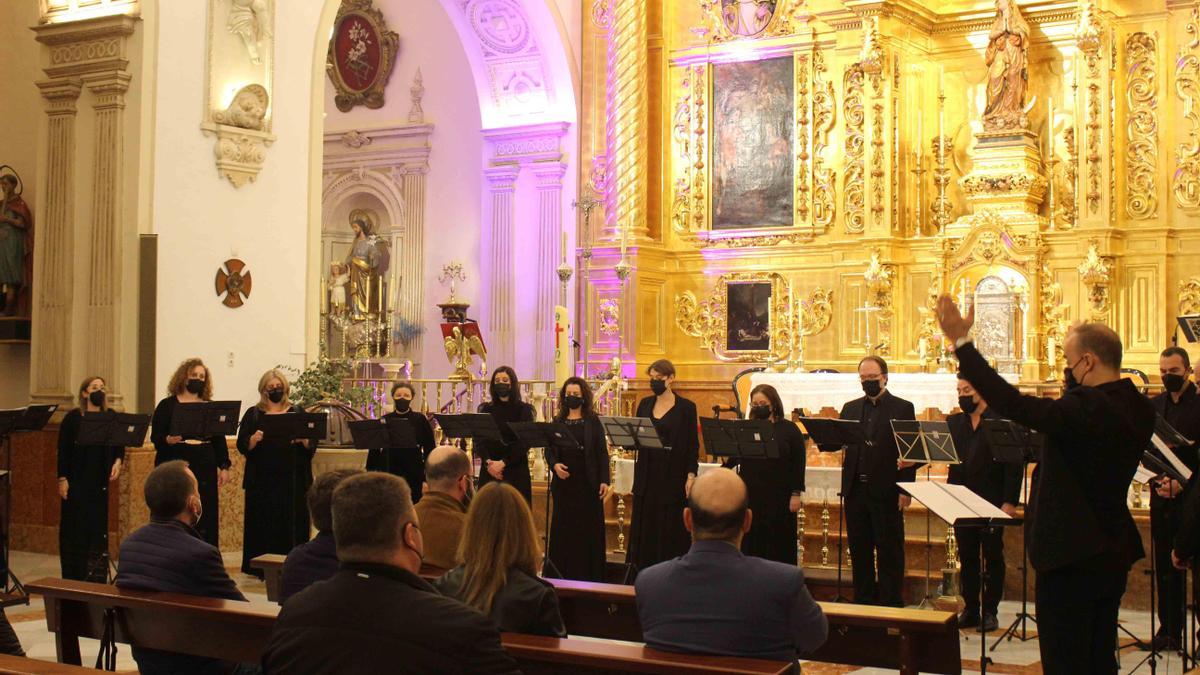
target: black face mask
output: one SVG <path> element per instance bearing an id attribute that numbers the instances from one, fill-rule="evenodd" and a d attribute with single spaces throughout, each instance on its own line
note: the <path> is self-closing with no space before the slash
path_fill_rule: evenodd
<path id="1" fill-rule="evenodd" d="M 186 391 L 195 395 L 200 395 L 204 392 L 205 386 L 205 380 L 194 378 L 189 378 L 186 384 Z"/>
<path id="2" fill-rule="evenodd" d="M 96 407 L 103 407 L 106 399 L 106 395 L 104 391 L 99 390 L 89 392 L 88 399 L 91 404 Z"/>
<path id="3" fill-rule="evenodd" d="M 978 407 L 978 403 L 974 400 L 973 396 L 959 396 L 958 399 L 959 408 L 965 413 L 970 414 L 974 413 Z"/>
<path id="4" fill-rule="evenodd" d="M 1171 393 L 1177 393 L 1183 389 L 1187 381 L 1185 376 L 1177 374 L 1167 374 L 1162 376 L 1162 381 L 1166 390 Z"/>
<path id="5" fill-rule="evenodd" d="M 866 380 L 861 382 L 862 389 L 867 396 L 871 398 L 875 398 L 879 396 L 882 390 L 882 384 L 880 380 Z"/>
<path id="6" fill-rule="evenodd" d="M 396 398 L 394 401 L 394 410 L 398 413 L 404 413 L 408 412 L 411 406 L 411 400 L 404 398 Z"/>
<path id="7" fill-rule="evenodd" d="M 495 399 L 507 397 L 511 394 L 512 388 L 510 384 L 504 383 L 493 383 L 491 386 L 491 393 L 493 398 Z"/>
<path id="8" fill-rule="evenodd" d="M 1064 370 L 1064 391 L 1070 391 L 1082 385 L 1075 377 L 1072 367 L 1066 367 Z"/>
<path id="9" fill-rule="evenodd" d="M 667 388 L 667 384 L 665 380 L 661 379 L 650 379 L 650 389 L 656 396 L 660 396 L 666 392 Z"/>
<path id="10" fill-rule="evenodd" d="M 563 402 L 566 407 L 571 410 L 575 410 L 581 408 L 583 405 L 583 398 L 580 396 L 568 395 L 563 398 Z"/>
<path id="11" fill-rule="evenodd" d="M 268 399 L 273 403 L 279 403 L 283 400 L 284 396 L 284 391 L 281 389 L 272 389 L 267 391 L 267 395 Z"/>
<path id="12" fill-rule="evenodd" d="M 750 409 L 750 418 L 764 420 L 771 418 L 771 409 L 770 405 L 752 405 Z"/>

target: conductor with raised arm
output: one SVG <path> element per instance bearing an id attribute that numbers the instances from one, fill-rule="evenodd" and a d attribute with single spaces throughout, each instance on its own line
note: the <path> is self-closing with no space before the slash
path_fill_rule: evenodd
<path id="1" fill-rule="evenodd" d="M 1141 539 L 1126 503 L 1128 488 L 1155 426 L 1154 408 L 1129 380 L 1120 378 L 1122 343 L 1117 333 L 1101 323 L 1075 325 L 1064 342 L 1064 393 L 1058 400 L 1024 395 L 998 375 L 976 349 L 969 334 L 974 320 L 973 308 L 964 319 L 952 298 L 944 294 L 938 302 L 938 316 L 944 336 L 954 342 L 962 374 L 995 412 L 1045 435 L 1046 441 L 1027 505 L 1025 526 L 1030 562 L 1036 574 L 1036 596 L 1042 665 L 1046 673 L 1117 673 L 1114 645 L 1120 601 L 1125 590 L 1127 574 L 1133 563 L 1144 556 Z"/>
<path id="2" fill-rule="evenodd" d="M 915 481 L 915 465 L 900 466 L 898 449 L 891 425 L 891 420 L 915 420 L 914 405 L 887 392 L 888 368 L 885 359 L 872 355 L 861 359 L 858 370 L 864 396 L 846 403 L 840 413 L 840 419 L 861 421 L 868 445 L 851 445 L 846 448 L 842 471 L 842 490 L 853 575 L 855 603 L 903 607 L 902 590 L 904 575 L 904 536 L 902 512 L 911 502 L 911 497 L 900 493 L 897 483 Z"/>

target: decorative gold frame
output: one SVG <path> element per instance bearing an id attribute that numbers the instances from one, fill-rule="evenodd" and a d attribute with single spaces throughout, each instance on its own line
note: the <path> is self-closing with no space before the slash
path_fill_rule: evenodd
<path id="1" fill-rule="evenodd" d="M 399 38 L 397 33 L 389 30 L 383 16 L 382 12 L 374 7 L 374 0 L 342 0 L 335 19 L 327 52 L 326 71 L 336 91 L 335 104 L 339 111 L 347 112 L 357 105 L 364 105 L 368 108 L 377 109 L 384 105 L 384 91 L 392 73 L 399 48 Z M 368 23 L 380 40 L 380 67 L 375 79 L 367 89 L 358 91 L 348 86 L 342 79 L 334 59 L 334 39 L 344 19 L 350 15 L 356 15 Z"/>
<path id="2" fill-rule="evenodd" d="M 700 339 L 704 348 L 710 350 L 719 361 L 732 363 L 765 361 L 771 364 L 784 363 L 790 354 L 793 319 L 790 286 L 781 274 L 770 272 L 742 272 L 721 275 L 707 298 L 701 301 L 690 290 L 677 295 L 674 302 L 676 324 L 686 334 Z M 770 346 L 764 350 L 730 350 L 727 343 L 728 333 L 728 285 L 742 283 L 770 283 L 772 288 L 769 310 L 769 326 Z"/>

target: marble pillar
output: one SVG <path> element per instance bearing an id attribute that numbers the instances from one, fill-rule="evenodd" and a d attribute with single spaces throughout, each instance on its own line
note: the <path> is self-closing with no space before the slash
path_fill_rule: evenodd
<path id="1" fill-rule="evenodd" d="M 538 243 L 536 277 L 536 300 L 534 368 L 536 379 L 553 380 L 555 341 L 553 315 L 554 307 L 558 304 L 560 285 L 557 279 L 556 270 L 562 259 L 562 182 L 566 169 L 566 164 L 561 162 L 536 163 L 532 169 L 535 177 L 538 201 Z M 568 257 L 573 261 L 574 255 Z"/>
<path id="2" fill-rule="evenodd" d="M 515 235 L 515 199 L 516 185 L 519 169 L 516 164 L 506 164 L 484 169 L 484 175 L 488 183 L 489 197 L 487 231 L 486 239 L 488 244 L 485 262 L 490 269 L 489 286 L 488 339 L 490 343 L 488 361 L 497 365 L 511 363 L 515 355 L 514 327 L 516 322 L 515 311 L 515 298 L 516 276 L 514 243 Z"/>

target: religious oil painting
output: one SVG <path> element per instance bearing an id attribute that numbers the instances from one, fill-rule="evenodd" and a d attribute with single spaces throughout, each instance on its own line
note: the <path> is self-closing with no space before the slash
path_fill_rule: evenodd
<path id="1" fill-rule="evenodd" d="M 769 280 L 760 282 L 728 283 L 726 287 L 727 311 L 727 325 L 726 351 L 764 351 L 770 349 L 770 310 L 773 285 Z"/>
<path id="2" fill-rule="evenodd" d="M 786 57 L 749 62 L 717 64 L 713 73 L 712 229 L 733 229 L 763 227 L 784 227 L 793 225 L 793 58 Z"/>

